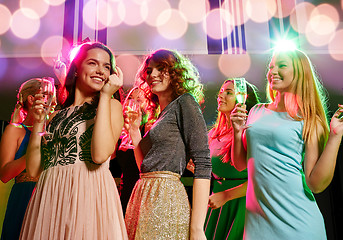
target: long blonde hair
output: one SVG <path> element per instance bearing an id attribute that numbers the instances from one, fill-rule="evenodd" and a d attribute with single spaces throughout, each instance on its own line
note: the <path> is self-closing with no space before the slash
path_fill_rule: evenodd
<path id="1" fill-rule="evenodd" d="M 291 86 L 289 93 L 285 94 L 284 99 L 286 111 L 294 120 L 304 120 L 304 125 L 302 135 L 305 142 L 316 140 L 312 137 L 317 136 L 320 149 L 323 150 L 329 134 L 329 128 L 327 118 L 327 99 L 326 92 L 316 73 L 310 60 L 306 54 L 298 49 L 293 51 L 284 52 L 281 54 L 285 54 L 291 58 L 293 69 L 293 80 Z M 272 101 L 274 101 L 278 93 L 271 88 L 270 83 L 270 74 L 267 75 L 268 80 L 267 89 L 267 97 Z M 323 130 L 325 134 L 320 134 Z"/>
<path id="2" fill-rule="evenodd" d="M 20 87 L 18 91 L 17 98 L 17 102 L 14 110 L 11 117 L 11 123 L 22 123 L 25 119 L 27 115 L 28 111 L 28 106 L 27 102 L 28 96 L 33 95 L 35 95 L 39 90 L 41 86 L 41 83 L 42 79 L 40 78 L 34 78 L 24 82 Z"/>

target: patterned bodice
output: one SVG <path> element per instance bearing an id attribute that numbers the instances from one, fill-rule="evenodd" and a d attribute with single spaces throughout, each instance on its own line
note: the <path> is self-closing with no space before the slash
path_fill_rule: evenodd
<path id="1" fill-rule="evenodd" d="M 86 103 L 81 106 L 70 107 L 60 110 L 48 125 L 47 130 L 51 134 L 45 137 L 42 141 L 42 155 L 44 170 L 59 165 L 64 166 L 86 161 L 92 162 L 91 155 L 91 140 L 94 124 L 94 120 L 96 113 L 96 106 Z"/>

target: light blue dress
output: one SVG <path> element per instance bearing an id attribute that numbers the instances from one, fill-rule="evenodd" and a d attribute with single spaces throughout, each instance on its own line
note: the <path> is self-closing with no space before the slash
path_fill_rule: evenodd
<path id="1" fill-rule="evenodd" d="M 295 239 L 300 240 L 306 239 L 317 240 L 322 240 L 327 239 L 322 215 L 311 192 L 305 183 L 302 164 L 305 146 L 302 136 L 303 121 L 296 121 L 289 117 L 286 112 L 277 112 L 267 109 L 265 105 L 260 104 L 256 106 L 250 111 L 247 124 L 251 126 L 247 131 L 248 182 L 248 186 L 246 198 L 246 217 L 244 239 L 283 240 Z"/>

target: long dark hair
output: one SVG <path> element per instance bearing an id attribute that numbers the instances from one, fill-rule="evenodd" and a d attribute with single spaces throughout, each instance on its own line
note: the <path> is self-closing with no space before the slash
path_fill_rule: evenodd
<path id="1" fill-rule="evenodd" d="M 77 80 L 76 73 L 78 68 L 87 55 L 87 52 L 92 49 L 97 48 L 102 49 L 108 53 L 110 57 L 110 63 L 111 65 L 110 74 L 114 74 L 116 71 L 116 65 L 114 56 L 111 50 L 105 45 L 99 42 L 86 42 L 73 48 L 70 52 L 69 57 L 70 62 L 64 85 L 60 90 L 58 95 L 58 99 L 62 108 L 70 107 L 68 106 L 72 105 L 75 99 L 75 94 L 76 78 Z M 113 97 L 121 102 L 122 102 L 122 93 L 123 91 L 121 87 L 116 93 L 114 93 Z M 99 94 L 97 94 L 96 98 L 92 100 L 94 104 L 98 103 Z"/>

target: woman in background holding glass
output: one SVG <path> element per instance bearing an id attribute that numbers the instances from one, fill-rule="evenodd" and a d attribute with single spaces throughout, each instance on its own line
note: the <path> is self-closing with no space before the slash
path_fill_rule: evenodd
<path id="1" fill-rule="evenodd" d="M 34 120 L 33 108 L 32 107 L 35 100 L 34 95 L 40 92 L 42 82 L 47 80 L 39 78 L 35 78 L 24 82 L 20 87 L 17 96 L 17 103 L 14 111 L 12 115 L 10 124 L 7 126 L 2 136 L 0 146 L 0 175 L 1 181 L 5 183 L 14 178 L 15 178 L 15 183 L 12 188 L 10 196 L 8 200 L 7 208 L 2 230 L 1 238 L 2 240 L 11 239 L 18 239 L 22 223 L 27 206 L 39 176 L 31 177 L 26 173 L 26 160 L 25 156 L 27 145 L 29 141 Z"/>

